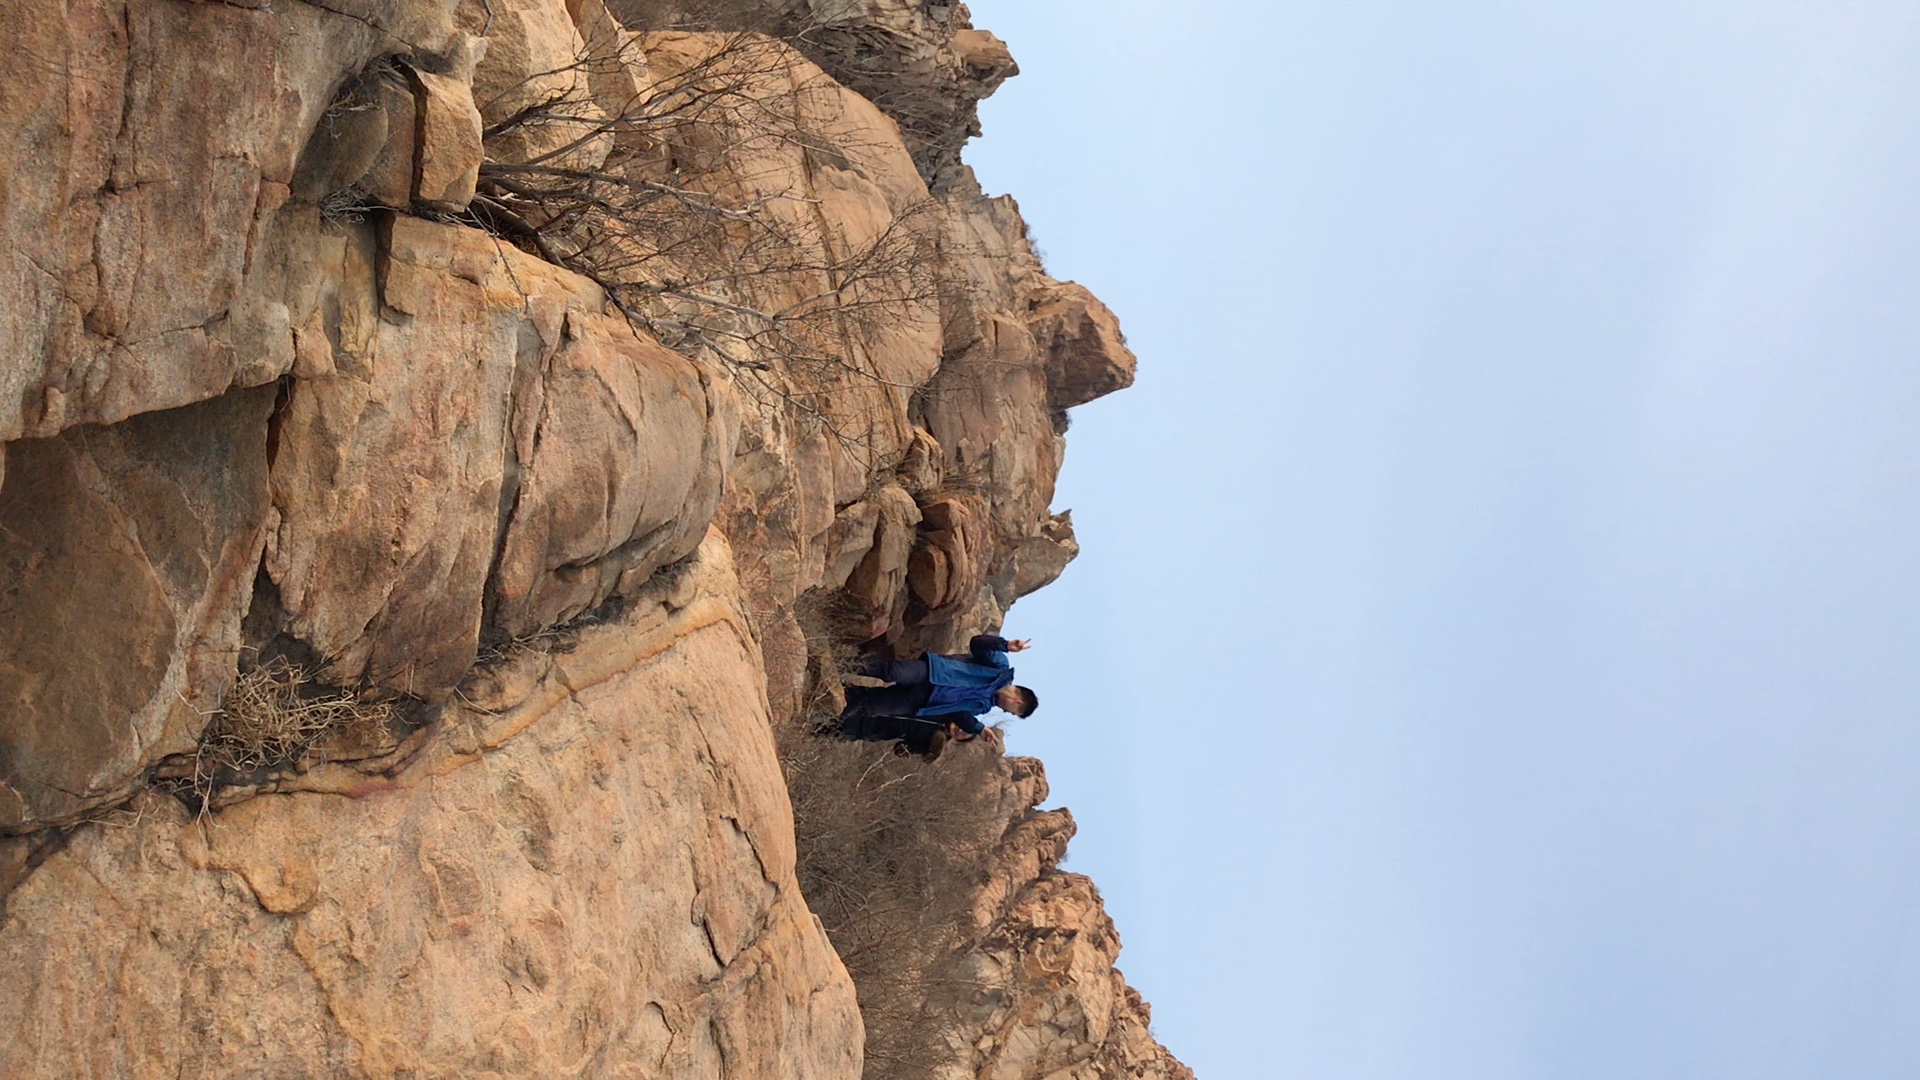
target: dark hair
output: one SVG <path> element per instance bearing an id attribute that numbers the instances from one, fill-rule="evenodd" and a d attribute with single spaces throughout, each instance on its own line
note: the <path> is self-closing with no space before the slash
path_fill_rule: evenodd
<path id="1" fill-rule="evenodd" d="M 1024 718 L 1032 715 L 1037 708 L 1038 702 L 1036 693 L 1028 687 L 1016 685 L 1012 688 L 1020 694 L 1022 707 L 1015 714 Z"/>

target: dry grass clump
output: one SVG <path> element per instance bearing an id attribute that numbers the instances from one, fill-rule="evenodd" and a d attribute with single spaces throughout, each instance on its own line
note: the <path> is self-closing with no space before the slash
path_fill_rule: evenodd
<path id="1" fill-rule="evenodd" d="M 351 692 L 323 692 L 312 680 L 311 674 L 283 657 L 275 657 L 242 674 L 204 734 L 195 757 L 194 788 L 204 794 L 234 778 L 300 763 L 324 742 L 379 745 L 395 712 L 391 703 L 365 701 Z"/>
<path id="2" fill-rule="evenodd" d="M 978 740 L 948 745 L 936 761 L 894 755 L 886 742 L 849 742 L 813 733 L 820 728 L 835 729 L 844 700 L 840 682 L 861 658 L 855 642 L 865 636 L 867 618 L 840 594 L 805 594 L 793 608 L 808 654 L 808 676 L 799 715 L 778 730 L 780 755 L 794 813 L 797 880 L 853 979 L 866 1030 L 864 1075 L 870 1080 L 926 1077 L 950 1062 L 949 1019 L 928 1005 L 932 996 L 951 997 L 954 957 L 970 945 L 972 904 L 1007 830 L 1027 807 L 1014 797 L 1009 768 L 999 748 Z"/>
<path id="3" fill-rule="evenodd" d="M 801 631 L 807 656 L 808 685 L 804 696 L 803 711 L 816 715 L 816 722 L 838 714 L 844 704 L 840 680 L 860 662 L 860 649 L 854 644 L 862 635 L 865 619 L 842 592 L 824 593 L 817 590 L 802 595 L 793 605 L 792 612 Z"/>
<path id="4" fill-rule="evenodd" d="M 854 981 L 867 1032 L 865 1075 L 876 1080 L 923 1075 L 945 1057 L 945 1021 L 926 1006 L 935 975 L 964 944 L 969 911 L 993 852 L 1008 825 L 1006 765 L 997 750 L 978 742 L 954 745 L 936 763 L 894 756 L 883 743 L 856 743 L 792 733 L 783 740 L 782 757 L 794 809 L 799 880 L 810 907 L 820 919 Z"/>

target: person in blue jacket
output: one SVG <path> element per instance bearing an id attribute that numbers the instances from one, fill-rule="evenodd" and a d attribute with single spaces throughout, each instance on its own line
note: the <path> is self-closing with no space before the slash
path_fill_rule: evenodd
<path id="1" fill-rule="evenodd" d="M 840 735 L 848 739 L 881 741 L 901 738 L 912 751 L 924 753 L 945 739 L 934 739 L 936 733 L 962 742 L 980 736 L 992 742 L 996 735 L 979 717 L 996 707 L 1019 717 L 1030 716 L 1037 707 L 1037 695 L 1029 688 L 1013 684 L 1014 672 L 1006 654 L 1024 651 L 1031 642 L 986 634 L 973 636 L 968 654 L 928 654 L 911 660 L 869 660 L 858 673 L 890 683 L 880 687 L 848 687 L 846 708 L 841 715 Z"/>

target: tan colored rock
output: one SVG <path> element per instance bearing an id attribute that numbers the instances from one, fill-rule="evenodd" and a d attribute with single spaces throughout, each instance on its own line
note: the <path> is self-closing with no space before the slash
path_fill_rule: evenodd
<path id="1" fill-rule="evenodd" d="M 281 417 L 272 484 L 278 521 L 265 558 L 292 634 L 325 660 L 327 681 L 349 686 L 365 677 L 393 691 L 432 699 L 454 687 L 475 656 L 488 603 L 502 634 L 519 638 L 573 617 L 694 549 L 718 501 L 732 454 L 733 410 L 728 392 L 693 363 L 636 335 L 623 319 L 603 314 L 604 297 L 593 284 L 472 230 L 400 216 L 340 247 L 333 374 L 295 383 Z"/>
<path id="2" fill-rule="evenodd" d="M 195 406 L 144 415 L 106 429 L 82 427 L 54 438 L 20 440 L 5 446 L 8 466 L 0 495 L 0 702 L 0 829 L 57 818 L 124 794 L 144 767 L 162 754 L 188 749 L 231 682 L 239 650 L 240 621 L 251 594 L 267 506 L 266 442 L 271 389 L 238 392 Z"/>
<path id="3" fill-rule="evenodd" d="M 569 310 L 538 395 L 538 420 L 521 467 L 516 503 L 504 535 L 496 588 L 498 625 L 508 636 L 521 636 L 574 617 L 612 595 L 625 575 L 643 577 L 693 550 L 718 505 L 732 456 L 737 420 L 727 388 L 685 358 L 640 338 L 616 318 Z"/>
<path id="4" fill-rule="evenodd" d="M 778 419 L 750 404 L 742 409 L 741 450 L 730 472 L 727 493 L 718 519 L 739 548 L 742 580 L 760 611 L 786 607 L 823 578 L 835 542 L 829 535 L 835 512 L 834 451 L 825 437 L 794 438 Z"/>
<path id="5" fill-rule="evenodd" d="M 598 320 L 598 289 L 474 233 L 404 219 L 398 256 L 371 240 L 366 226 L 322 224 L 311 207 L 290 199 L 301 146 L 343 170 L 330 182 L 365 182 L 365 147 L 415 130 L 401 72 L 390 62 L 366 63 L 373 45 L 418 32 L 412 59 L 450 73 L 419 75 L 453 114 L 466 99 L 459 75 L 476 50 L 426 5 L 367 4 L 352 18 L 300 5 L 275 22 L 260 14 L 164 5 L 121 20 L 97 39 L 74 36 L 107 16 L 108 7 L 74 9 L 69 25 L 44 22 L 25 9 L 0 13 L 19 41 L 81 65 L 32 65 L 0 103 L 0 128 L 69 151 L 14 160 L 0 194 L 0 220 L 42 224 L 13 230 L 22 246 L 0 256 L 0 285 L 24 267 L 30 281 L 54 281 L 65 264 L 91 284 L 68 275 L 52 309 L 20 291 L 0 292 L 0 328 L 13 346 L 0 378 L 38 420 L 0 419 L 0 428 L 59 430 L 82 421 L 149 412 L 295 372 L 276 430 L 273 519 L 208 516 L 231 530 L 216 552 L 197 547 L 193 529 L 163 543 L 149 524 L 124 543 L 108 528 L 100 544 L 62 548 L 83 581 L 125 585 L 114 631 L 134 672 L 83 674 L 87 663 L 112 661 L 73 644 L 86 630 L 66 615 L 19 624 L 36 635 L 0 650 L 0 661 L 59 691 L 21 691 L 35 704 L 15 715 L 20 746 L 38 746 L 23 773 L 56 786 L 12 801 L 14 813 L 58 815 L 114 794 L 156 757 L 188 748 L 232 677 L 253 568 L 236 561 L 270 523 L 269 568 L 288 611 L 261 624 L 309 644 L 338 684 L 370 678 L 393 691 L 434 697 L 456 682 L 472 659 L 497 542 L 514 394 L 537 395 L 546 354 L 519 355 L 544 329 L 556 349 L 571 305 L 578 325 L 615 334 L 614 354 L 649 350 L 619 319 Z M 611 590 L 631 585 L 696 543 L 728 458 L 726 393 L 675 359 L 702 392 L 695 410 L 709 440 L 690 449 L 699 478 L 674 502 L 663 455 L 649 453 L 648 512 L 673 523 L 661 552 L 632 549 L 593 568 Z M 74 110 L 100 65 L 123 67 L 130 94 L 102 101 L 132 132 L 119 143 Z M 93 202 L 46 203 L 48 193 L 71 193 L 94 170 L 132 169 L 120 204 L 135 215 L 110 228 Z M 265 450 L 182 495 L 221 508 L 237 505 L 265 465 Z M 143 561 L 209 562 L 218 581 L 183 584 L 192 574 L 161 582 L 164 602 L 137 602 Z M 136 344 L 137 323 L 187 295 L 202 297 L 193 328 Z M 222 216 L 229 185 L 196 154 L 254 166 L 246 214 Z M 106 466 L 97 501 L 145 513 L 143 487 Z M 477 164 L 477 123 L 469 103 L 457 128 L 467 148 L 450 206 Z M 27 611 L 47 602 L 48 577 L 15 586 Z M 205 44 L 231 38 L 253 51 L 225 66 Z M 422 179 L 431 179 L 439 139 L 430 113 Z M 48 336 L 28 325 L 44 315 L 80 328 Z M 198 276 L 223 263 L 231 239 L 235 266 L 213 286 Z M 232 445 L 264 447 L 264 417 Z M 287 83 L 277 98 L 247 82 L 256 74 Z M 70 372 L 38 391 L 28 386 L 64 364 Z M 515 438 L 541 431 L 533 404 Z M 96 221 L 84 244 L 61 230 Z M 192 60 L 234 75 L 210 82 Z M 113 202 L 112 180 L 88 185 Z M 116 446 L 117 430 L 87 452 Z M 558 430 L 556 453 L 574 437 Z"/>
<path id="6" fill-rule="evenodd" d="M 14 149 L 0 164 L 0 296 L 0 440 L 49 436 L 78 423 L 110 423 L 138 413 L 174 408 L 278 377 L 293 360 L 287 328 L 270 318 L 278 296 L 248 297 L 250 274 L 274 243 L 273 229 L 301 152 L 342 85 L 379 56 L 443 50 L 454 34 L 448 0 L 358 0 L 353 6 L 293 4 L 258 10 L 232 5 L 85 0 L 69 5 L 12 4 L 0 9 L 0 37 L 15 54 L 35 59 L 10 73 L 0 105 L 0 144 Z"/>
<path id="7" fill-rule="evenodd" d="M 1061 511 L 1043 524 L 1039 534 L 1020 540 L 1014 550 L 1015 573 L 1012 585 L 1012 595 L 1005 598 L 1005 603 L 1009 605 L 1016 599 L 1034 592 L 1058 579 L 1068 565 L 1079 553 L 1080 547 L 1074 533 L 1071 511 Z"/>
<path id="8" fill-rule="evenodd" d="M 483 155 L 481 115 L 473 100 L 470 86 L 457 79 L 425 71 L 412 72 L 419 89 L 419 135 L 416 198 L 428 207 L 445 212 L 462 212 L 473 198 Z"/>
<path id="9" fill-rule="evenodd" d="M 877 634 L 899 619 L 905 608 L 908 564 L 917 534 L 920 512 L 912 498 L 899 488 L 890 486 L 879 490 L 870 500 L 875 504 L 877 520 L 871 546 L 848 578 L 845 593 L 861 612 L 868 614 L 871 633 Z"/>
<path id="10" fill-rule="evenodd" d="M 991 494 L 997 527 L 1002 534 L 1023 534 L 1047 509 L 1059 463 L 1044 374 L 1031 334 L 1010 316 L 995 313 L 983 321 L 983 335 L 948 359 L 931 385 L 923 409 L 928 428 L 946 451 L 948 477 L 986 489 Z"/>
<path id="11" fill-rule="evenodd" d="M 331 375 L 295 382 L 281 415 L 272 477 L 277 520 L 264 563 L 287 614 L 286 630 L 326 661 L 326 681 L 349 687 L 366 678 L 400 692 L 431 698 L 451 687 L 471 663 L 479 641 L 486 576 L 493 557 L 525 298 L 511 289 L 500 246 L 477 232 L 396 217 L 379 237 L 363 229 L 342 247 Z M 385 267 L 376 287 L 376 261 Z"/>
<path id="12" fill-rule="evenodd" d="M 952 612 L 974 596 L 983 581 L 990 542 L 984 505 L 977 496 L 941 495 L 921 505 L 921 531 L 909 565 L 909 583 L 918 604 L 910 618 L 923 622 Z"/>
<path id="13" fill-rule="evenodd" d="M 1191 1073 L 1151 1037 L 1148 1009 L 1115 968 L 1121 942 L 1090 880 L 1058 869 L 1076 829 L 1068 811 L 1037 809 L 1049 792 L 1040 762 L 961 745 L 926 768 L 852 758 L 826 765 L 796 749 L 794 760 L 815 762 L 819 772 L 797 776 L 794 788 L 800 827 L 814 841 L 800 853 L 804 875 L 837 942 L 847 949 L 856 979 L 870 979 L 885 995 L 868 999 L 870 1076 L 971 1080 L 1191 1080 Z M 850 767 L 878 778 L 878 784 L 820 789 L 815 779 Z M 852 829 L 836 836 L 837 816 L 849 813 L 883 842 L 875 844 Z M 931 836 L 915 834 L 924 814 L 941 823 Z M 895 797 L 875 807 L 861 803 L 887 791 Z M 937 949 L 917 949 L 902 942 L 939 941 Z M 923 796 L 904 795 L 925 784 Z"/>
<path id="14" fill-rule="evenodd" d="M 939 336 L 851 336 L 842 347 L 852 364 L 818 369 L 783 361 L 774 394 L 764 376 L 749 381 L 747 425 L 764 429 L 745 442 L 754 446 L 753 492 L 730 496 L 725 518 L 749 565 L 742 572 L 765 608 L 781 606 L 808 589 L 850 579 L 852 546 L 821 539 L 822 492 L 782 398 L 808 402 L 836 435 L 829 445 L 836 507 L 859 501 L 875 470 L 892 469 L 898 482 L 925 499 L 949 482 L 983 494 L 981 528 L 965 540 L 949 535 L 926 545 L 917 557 L 913 610 L 893 604 L 897 612 L 882 626 L 876 557 L 853 605 L 874 612 L 875 631 L 887 633 L 897 649 L 954 648 L 977 628 L 995 625 L 1023 587 L 1034 587 L 1060 572 L 1072 552 L 1046 536 L 1063 448 L 1064 402 L 1077 403 L 1131 379 L 1131 361 L 1110 314 L 1080 288 L 1048 279 L 1035 258 L 1011 200 L 984 200 L 970 182 L 953 184 L 929 214 L 908 156 L 869 104 L 830 82 L 803 61 L 785 60 L 791 73 L 784 89 L 769 84 L 768 94 L 790 96 L 802 136 L 765 145 L 729 146 L 724 165 L 700 166 L 705 144 L 690 143 L 675 158 L 698 167 L 714 167 L 729 189 L 763 197 L 802 194 L 824 222 L 818 241 L 826 254 L 856 250 L 923 214 L 940 233 L 942 283 Z M 720 35 L 643 34 L 651 77 L 666 85 L 710 54 Z M 917 33 L 918 17 L 880 3 L 846 16 L 846 23 Z M 768 283 L 782 286 L 751 298 L 759 308 L 777 310 L 819 288 L 774 276 Z M 992 42 L 984 35 L 958 42 L 988 60 Z M 894 388 L 920 387 L 912 401 Z"/>
<path id="15" fill-rule="evenodd" d="M 605 167 L 644 183 L 669 183 L 679 190 L 710 193 L 718 206 L 757 206 L 758 222 L 780 233 L 776 244 L 754 228 L 738 229 L 743 246 L 718 258 L 735 270 L 720 305 L 670 296 L 647 310 L 670 323 L 686 320 L 714 328 L 707 340 L 741 341 L 739 319 L 753 331 L 752 313 L 816 309 L 849 275 L 828 273 L 829 267 L 857 263 L 875 246 L 932 247 L 939 218 L 892 122 L 869 102 L 831 81 L 820 69 L 777 41 L 726 34 L 650 33 L 626 36 L 605 26 L 597 4 L 570 5 L 588 51 L 644 55 L 644 64 L 605 65 L 607 78 L 625 71 L 630 77 L 590 86 L 595 101 L 610 109 L 709 77 L 724 85 L 728 103 L 691 121 L 654 130 L 659 154 L 635 145 Z M 713 359 L 751 373 L 739 380 L 746 426 L 735 484 L 721 514 L 743 557 L 742 575 L 764 611 L 788 604 L 826 579 L 832 545 L 825 535 L 838 509 L 863 498 L 877 474 L 899 467 L 914 449 L 911 391 L 935 373 L 942 351 L 937 304 L 915 276 L 934 276 L 927 258 L 905 258 L 873 279 L 855 281 L 848 298 L 867 301 L 875 294 L 911 297 L 865 317 L 784 324 L 771 355 L 756 352 L 757 343 Z M 627 252 L 600 270 L 609 281 L 638 284 L 712 277 L 713 239 L 692 211 L 687 235 L 636 235 L 622 248 L 590 216 L 580 235 L 554 238 L 561 247 L 574 243 Z M 910 481 L 927 490 L 940 475 L 931 436 L 924 433 Z M 746 117 L 763 127 L 770 116 L 779 130 L 736 130 Z M 684 266 L 675 259 L 681 250 L 699 257 Z M 852 572 L 836 565 L 836 583 Z M 603 64 L 585 69 L 598 78 Z"/>
<path id="16" fill-rule="evenodd" d="M 1017 70 L 1007 45 L 990 31 L 968 28 L 956 31 L 950 41 L 950 46 L 959 62 L 969 68 L 979 69 L 997 74 L 1008 73 Z"/>
<path id="17" fill-rule="evenodd" d="M 1004 43 L 988 32 L 972 28 L 965 4 L 925 4 L 909 0 L 844 0 L 840 2 L 800 4 L 784 24 L 790 28 L 803 24 L 808 28 L 799 40 L 809 56 L 845 85 L 887 106 L 902 127 L 906 146 L 931 189 L 943 192 L 964 174 L 959 152 L 969 137 L 980 133 L 976 104 L 1019 71 Z"/>
<path id="18" fill-rule="evenodd" d="M 911 440 L 896 472 L 902 486 L 911 493 L 918 495 L 931 493 L 942 487 L 945 477 L 945 456 L 938 440 L 923 428 L 915 427 L 912 432 Z"/>
<path id="19" fill-rule="evenodd" d="M 604 162 L 612 141 L 606 126 L 607 116 L 594 99 L 587 72 L 598 65 L 562 0 L 464 0 L 460 14 L 463 27 L 474 33 L 483 33 L 488 44 L 472 75 L 472 97 L 487 125 L 498 130 L 486 141 L 489 160 L 515 164 L 530 163 L 591 169 Z"/>
<path id="20" fill-rule="evenodd" d="M 948 603 L 936 611 L 913 611 L 906 626 L 893 628 L 888 640 L 897 651 L 956 650 L 977 630 L 999 626 L 1013 600 L 1054 579 L 1078 550 L 1070 529 L 1055 520 L 1050 504 L 1065 448 L 1065 408 L 1131 382 L 1134 361 L 1110 312 L 1081 287 L 1049 278 L 1034 256 L 1024 222 L 1011 198 L 985 199 L 964 169 L 941 195 L 943 268 L 941 300 L 945 355 L 940 370 L 918 393 L 916 417 L 941 448 L 944 485 L 979 493 L 985 506 L 986 537 L 969 548 L 978 571 L 969 596 L 948 585 Z"/>
<path id="21" fill-rule="evenodd" d="M 291 186 L 294 197 L 317 203 L 348 190 L 383 205 L 405 210 L 416 202 L 449 214 L 463 211 L 473 196 L 483 155 L 481 118 L 466 80 L 471 74 L 471 55 L 484 45 L 456 35 L 448 56 L 422 58 L 457 73 L 445 74 L 387 60 L 378 61 L 344 87 L 324 114 L 303 152 Z"/>
<path id="22" fill-rule="evenodd" d="M 1076 827 L 1066 810 L 1033 810 L 1048 795 L 1044 772 L 1034 759 L 1011 758 L 1003 782 L 1011 811 L 1009 823 L 976 896 L 966 947 L 945 974 L 951 990 L 935 993 L 928 1005 L 955 1021 L 947 1036 L 949 1059 L 928 1072 L 942 1080 L 1102 1080 L 1121 1077 L 1190 1080 L 1193 1074 L 1152 1037 L 1148 1007 L 1114 967 L 1121 943 L 1097 890 L 1088 878 L 1057 869 Z"/>
<path id="23" fill-rule="evenodd" d="M 837 590 L 842 588 L 873 547 L 881 513 L 880 503 L 873 500 L 860 500 L 843 509 L 835 518 L 828 544 L 831 552 L 820 583 L 826 590 Z"/>
<path id="24" fill-rule="evenodd" d="M 1078 546 L 1051 504 L 1065 408 L 1131 379 L 1132 357 L 1099 301 L 1044 274 L 1011 199 L 984 200 L 957 158 L 978 98 L 1012 71 L 1003 43 L 966 25 L 965 7 L 887 0 L 835 3 L 811 48 L 844 82 L 782 45 L 742 94 L 781 126 L 744 140 L 722 120 L 614 137 L 596 127 L 700 62 L 721 35 L 632 34 L 592 0 L 362 0 L 267 6 L 85 1 L 0 9 L 0 38 L 38 62 L 0 81 L 0 227 L 0 342 L 0 617 L 0 669 L 0 699 L 27 703 L 0 720 L 0 827 L 69 817 L 149 776 L 174 778 L 247 648 L 312 650 L 324 681 L 419 697 L 389 729 L 346 738 L 219 792 L 205 822 L 144 794 L 119 824 L 0 839 L 0 960 L 16 990 L 0 997 L 0 1076 L 852 1076 L 861 1039 L 849 985 L 792 885 L 793 833 L 766 729 L 814 694 L 800 603 L 851 609 L 897 648 L 954 647 L 1059 573 Z M 1111 967 L 1118 944 L 1089 883 L 1058 871 L 1072 819 L 1035 810 L 1045 778 L 1014 760 L 1005 779 L 1009 824 L 956 961 L 952 1077 L 1183 1075 L 1147 1032 L 1145 1008 Z M 483 167 L 550 156 L 774 211 L 791 265 L 727 245 L 725 308 L 681 297 L 635 298 L 664 329 L 704 311 L 718 337 L 748 341 L 742 319 L 835 298 L 851 307 L 697 364 L 636 333 L 594 284 L 472 230 L 362 209 L 367 197 L 403 210 L 466 206 Z M 645 285 L 712 271 L 656 241 L 608 281 Z M 910 258 L 845 286 L 865 250 L 901 241 Z M 846 86 L 896 78 L 895 119 Z M 481 141 L 481 129 L 538 104 L 556 112 Z M 735 568 L 705 526 L 712 516 L 734 542 Z M 553 250 L 577 252 L 586 235 L 549 235 Z"/>
<path id="25" fill-rule="evenodd" d="M 536 671 L 480 711 L 450 710 L 439 723 L 446 733 L 391 778 L 362 777 L 336 794 L 299 793 L 259 796 L 197 823 L 171 802 L 149 797 L 122 828 L 87 826 L 11 893 L 0 933 L 0 960 L 16 988 L 0 998 L 0 1075 L 22 1078 L 88 1076 L 597 1077 L 856 1078 L 861 1031 L 851 985 L 794 885 L 791 815 L 768 728 L 757 657 L 719 540 L 703 549 L 695 598 L 677 611 L 642 601 L 625 621 L 584 631 L 570 653 L 522 659 Z M 306 782 L 322 787 L 346 767 L 328 766 Z"/>
<path id="26" fill-rule="evenodd" d="M 347 188 L 356 188 L 405 208 L 410 202 L 414 143 L 413 91 L 398 68 L 388 63 L 377 63 L 348 82 L 320 116 L 302 151 L 289 184 L 293 197 L 315 203 Z"/>
<path id="27" fill-rule="evenodd" d="M 760 647 L 765 673 L 770 717 L 776 729 L 792 722 L 798 716 L 808 689 L 809 650 L 805 631 L 792 611 L 781 611 L 762 621 L 760 628 Z"/>
<path id="28" fill-rule="evenodd" d="M 379 77 L 373 88 L 378 98 L 365 109 L 347 111 L 347 115 L 376 112 L 384 118 L 385 141 L 364 172 L 352 184 L 369 198 L 383 205 L 404 210 L 411 207 L 414 198 L 419 126 L 416 89 L 407 75 L 392 65 L 379 65 L 376 71 Z M 310 199 L 317 199 L 343 186 L 337 180 L 303 193 Z"/>
<path id="29" fill-rule="evenodd" d="M 611 118 L 628 115 L 651 91 L 651 81 L 643 49 L 638 44 L 638 35 L 626 29 L 607 9 L 602 0 L 567 0 L 566 5 L 589 61 L 585 67 L 589 92 L 602 113 Z M 615 146 L 635 147 L 633 132 L 616 130 L 611 133 Z"/>
<path id="30" fill-rule="evenodd" d="M 1046 357 L 1050 401 L 1057 410 L 1070 408 L 1132 385 L 1137 361 L 1125 344 L 1114 314 L 1085 288 L 1072 282 L 1059 282 L 1045 289 L 1034 299 L 1027 325 Z"/>
<path id="31" fill-rule="evenodd" d="M 825 267 L 853 262 L 887 238 L 930 242 L 937 223 L 926 187 L 915 171 L 894 123 L 870 102 L 835 82 L 785 43 L 728 34 L 650 33 L 639 38 L 657 87 L 672 88 L 711 70 L 733 95 L 751 101 L 685 133 L 690 142 L 674 151 L 690 160 L 680 168 L 704 169 L 696 182 L 740 201 L 767 200 L 769 218 L 786 238 L 808 249 L 800 252 L 748 251 L 744 270 L 756 270 L 755 262 L 796 272 L 745 275 L 740 285 L 763 310 L 775 311 L 834 289 Z M 924 266 L 889 267 L 856 293 L 913 296 L 912 301 L 888 307 L 885 317 L 850 334 L 836 349 L 843 363 L 817 364 L 789 372 L 806 389 L 840 390 L 849 400 L 822 402 L 841 442 L 852 448 L 879 436 L 888 440 L 877 456 L 892 464 L 911 431 L 892 417 L 905 409 L 904 394 L 877 392 L 923 383 L 940 362 L 938 312 L 911 277 Z M 746 121 L 764 113 L 781 117 L 781 128 L 768 133 L 721 121 L 731 115 Z M 875 408 L 885 412 L 886 428 L 875 430 Z M 865 471 L 874 467 L 871 458 L 854 463 Z"/>
<path id="32" fill-rule="evenodd" d="M 909 559 L 908 581 L 915 598 L 928 607 L 933 608 L 949 601 L 954 576 L 954 561 L 947 551 L 939 547 L 921 546 L 915 548 Z"/>

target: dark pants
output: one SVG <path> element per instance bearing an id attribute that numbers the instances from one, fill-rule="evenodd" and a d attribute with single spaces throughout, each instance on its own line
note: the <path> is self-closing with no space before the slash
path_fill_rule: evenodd
<path id="1" fill-rule="evenodd" d="M 847 705 L 841 714 L 840 733 L 846 739 L 870 741 L 906 740 L 911 748 L 921 752 L 932 733 L 945 727 L 940 722 L 919 719 L 913 714 L 927 705 L 933 691 L 927 662 L 923 659 L 900 661 L 871 660 L 859 668 L 860 675 L 890 681 L 893 685 L 882 687 L 850 687 L 846 689 Z"/>
<path id="2" fill-rule="evenodd" d="M 930 685 L 930 666 L 925 658 L 908 660 L 894 660 L 874 659 L 865 661 L 858 670 L 861 675 L 886 681 L 901 686 L 913 686 Z"/>

